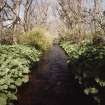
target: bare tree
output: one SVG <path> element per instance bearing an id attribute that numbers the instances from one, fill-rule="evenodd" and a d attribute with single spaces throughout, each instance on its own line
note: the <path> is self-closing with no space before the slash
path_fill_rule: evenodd
<path id="1" fill-rule="evenodd" d="M 16 27 L 19 21 L 20 21 L 19 14 L 20 8 L 20 4 L 22 0 L 8 0 L 10 1 L 7 0 L 3 0 L 0 5 L 0 25 L 1 23 L 0 27 L 1 25 L 3 29 L 1 30 L 6 30 L 4 29 L 8 30 L 6 29 L 11 28 L 11 31 L 13 31 L 12 35 L 12 39 L 13 43 L 16 43 L 16 36 L 15 38 Z M 3 36 L 2 34 L 3 38 L 4 41 L 5 37 L 5 36 L 8 37 L 5 35 Z"/>
<path id="2" fill-rule="evenodd" d="M 1 12 L 3 10 L 4 6 L 5 6 L 4 1 L 0 0 L 0 41 L 1 39 L 2 32 L 3 26 L 3 20 Z"/>
<path id="3" fill-rule="evenodd" d="M 18 23 L 20 20 L 19 14 L 20 10 L 20 6 L 21 0 L 15 0 L 13 6 L 14 4 L 14 10 L 13 21 L 12 26 L 13 24 L 13 43 L 17 44 L 16 43 L 16 34 L 15 36 L 16 32 L 16 28 L 18 27 L 16 27 Z"/>
<path id="4" fill-rule="evenodd" d="M 45 1 L 47 0 L 39 0 L 41 1 L 37 0 L 33 1 L 35 0 L 25 0 L 24 9 L 25 7 L 24 14 L 24 30 L 25 32 L 28 31 L 32 30 L 32 28 L 38 25 L 41 25 L 47 23 L 47 18 L 48 14 L 49 4 Z"/>
<path id="5" fill-rule="evenodd" d="M 83 5 L 83 0 L 58 0 L 58 3 L 60 7 L 59 8 L 61 9 L 58 10 L 61 18 L 65 24 L 65 25 L 67 29 L 74 32 L 74 34 L 77 34 L 77 37 L 81 37 L 79 36 L 82 35 L 82 32 L 84 20 L 84 13 L 83 15 L 84 8 L 82 7 Z"/>
<path id="6" fill-rule="evenodd" d="M 101 10 L 101 6 L 102 0 L 94 0 L 95 10 L 98 12 L 102 11 Z"/>
<path id="7" fill-rule="evenodd" d="M 58 0 L 59 7 L 58 8 L 58 12 L 60 16 L 61 20 L 62 21 L 63 21 L 65 25 L 68 30 L 72 31 L 72 32 L 77 38 L 78 40 L 79 38 L 83 39 L 85 34 L 90 32 L 90 29 L 92 33 L 94 33 L 98 31 L 101 31 L 102 33 L 102 27 L 104 31 L 103 23 L 102 25 L 104 19 L 102 13 L 102 0 L 93 0 L 95 1 L 91 0 Z M 94 2 L 94 5 L 89 5 L 88 2 L 91 4 Z M 86 3 L 87 1 L 87 5 Z"/>
<path id="8" fill-rule="evenodd" d="M 24 23 L 23 27 L 24 25 L 24 29 L 25 33 L 27 31 L 29 31 L 30 27 L 29 29 L 30 21 L 31 9 L 31 8 L 33 1 L 34 0 L 25 0 L 24 9 L 25 9 L 24 12 Z"/>

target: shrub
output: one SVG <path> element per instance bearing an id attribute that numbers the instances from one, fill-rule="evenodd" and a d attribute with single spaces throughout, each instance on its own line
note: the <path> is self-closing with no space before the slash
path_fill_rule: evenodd
<path id="1" fill-rule="evenodd" d="M 13 33 L 10 29 L 6 29 L 4 30 L 3 30 L 0 36 L 0 43 L 3 44 L 12 44 L 13 43 L 12 36 L 13 38 Z"/>
<path id="2" fill-rule="evenodd" d="M 99 99 L 100 92 L 103 90 L 100 90 L 100 88 L 103 89 L 101 88 L 105 87 L 105 70 L 104 72 L 105 64 L 105 49 L 104 40 L 99 37 L 95 37 L 95 38 L 89 40 L 85 40 L 79 43 L 78 44 L 65 41 L 61 42 L 61 45 L 69 56 L 69 60 L 68 62 L 72 69 L 72 71 L 74 74 L 76 79 L 78 79 L 78 81 L 83 87 L 84 91 L 88 96 L 88 94 L 92 94 L 95 100 L 97 100 L 99 103 L 100 97 Z M 101 95 L 104 96 L 104 95 L 105 94 Z"/>
<path id="3" fill-rule="evenodd" d="M 51 48 L 52 43 L 52 39 L 47 30 L 43 28 L 35 28 L 33 31 L 25 33 L 24 34 L 20 36 L 19 41 L 21 43 L 28 44 L 34 46 L 39 49 L 43 50 L 44 51 L 48 49 L 50 46 Z"/>
<path id="4" fill-rule="evenodd" d="M 26 46 L 20 45 L 0 45 L 0 105 L 7 105 L 8 102 L 9 104 L 11 100 L 14 100 L 18 97 L 16 97 L 16 93 L 17 87 L 22 85 L 24 83 L 28 82 L 29 79 L 28 74 L 30 71 L 29 69 L 32 63 L 39 61 L 39 58 L 41 53 L 37 50 L 34 48 Z"/>
<path id="5" fill-rule="evenodd" d="M 68 39 L 68 41 L 79 42 L 83 40 L 84 40 L 85 37 L 87 37 L 86 33 L 82 32 L 84 31 L 79 28 L 81 27 L 74 27 L 76 28 L 68 29 L 64 30 L 62 33 L 62 35 L 63 33 L 62 38 L 67 41 Z"/>

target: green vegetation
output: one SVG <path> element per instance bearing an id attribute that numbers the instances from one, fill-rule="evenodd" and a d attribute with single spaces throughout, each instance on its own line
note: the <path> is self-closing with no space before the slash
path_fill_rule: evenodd
<path id="1" fill-rule="evenodd" d="M 29 81 L 29 77 L 28 75 L 30 72 L 31 67 L 37 63 L 40 59 L 40 57 L 44 51 L 48 50 L 51 46 L 53 41 L 48 32 L 47 29 L 39 27 L 34 29 L 33 30 L 33 31 L 22 33 L 20 34 L 19 32 L 18 36 L 16 33 L 15 45 L 11 42 L 13 42 L 13 38 L 12 38 L 5 34 L 6 35 L 6 39 L 2 39 L 1 41 L 0 50 L 0 105 L 5 105 L 10 104 L 12 100 L 16 100 L 17 99 L 16 95 L 17 91 L 17 87 L 21 86 L 22 84 L 27 82 Z"/>
<path id="2" fill-rule="evenodd" d="M 53 41 L 51 36 L 47 30 L 48 29 L 42 28 L 35 28 L 33 31 L 27 32 L 20 36 L 18 38 L 19 43 L 26 44 L 33 46 L 34 46 L 39 49 L 43 51 L 45 51 L 49 49 L 49 47 L 53 46 L 52 45 L 52 41 Z"/>
<path id="3" fill-rule="evenodd" d="M 90 95 L 91 94 L 94 98 L 96 100 L 99 102 L 100 102 L 99 97 L 100 93 L 100 89 L 104 88 L 105 86 L 105 74 L 104 70 L 105 66 L 105 46 L 104 39 L 101 37 L 94 37 L 94 38 L 87 40 L 86 39 L 81 42 L 77 43 L 72 42 L 68 41 L 61 41 L 60 46 L 65 50 L 69 57 L 69 62 L 68 60 L 69 65 L 72 69 L 73 74 L 74 72 L 75 77 L 82 86 L 84 90 L 84 92 L 88 95 Z"/>
<path id="4" fill-rule="evenodd" d="M 0 105 L 7 105 L 7 101 L 8 103 L 12 100 L 15 100 L 16 98 L 16 91 L 17 87 L 22 85 L 24 83 L 28 82 L 29 79 L 28 74 L 30 72 L 30 68 L 33 63 L 39 61 L 39 58 L 41 54 L 41 52 L 32 47 L 28 46 L 18 45 L 0 45 Z"/>

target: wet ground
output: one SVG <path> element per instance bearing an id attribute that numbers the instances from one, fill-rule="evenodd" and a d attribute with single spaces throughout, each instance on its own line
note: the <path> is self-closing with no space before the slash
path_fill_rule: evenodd
<path id="1" fill-rule="evenodd" d="M 54 45 L 50 51 L 45 55 L 38 66 L 33 68 L 32 73 L 30 76 L 30 82 L 24 85 L 20 88 L 18 90 L 18 100 L 15 105 L 97 105 L 91 98 L 91 97 L 85 95 L 82 91 L 80 87 L 76 81 L 75 80 L 72 73 L 71 72 L 70 68 L 68 68 L 67 61 L 67 57 L 64 52 L 58 45 Z"/>

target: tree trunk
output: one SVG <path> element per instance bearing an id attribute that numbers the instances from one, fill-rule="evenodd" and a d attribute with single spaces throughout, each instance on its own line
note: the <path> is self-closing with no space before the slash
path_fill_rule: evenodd
<path id="1" fill-rule="evenodd" d="M 0 43 L 2 39 L 2 35 L 3 25 L 3 14 L 1 14 L 2 10 L 1 11 L 3 4 L 3 0 L 0 0 Z"/>
<path id="2" fill-rule="evenodd" d="M 17 35 L 15 34 L 17 34 L 16 30 L 18 21 L 19 21 L 19 17 L 20 7 L 20 0 L 15 0 L 15 5 L 14 3 L 15 6 L 14 11 L 15 11 L 13 23 L 13 43 L 16 44 L 17 42 Z"/>

